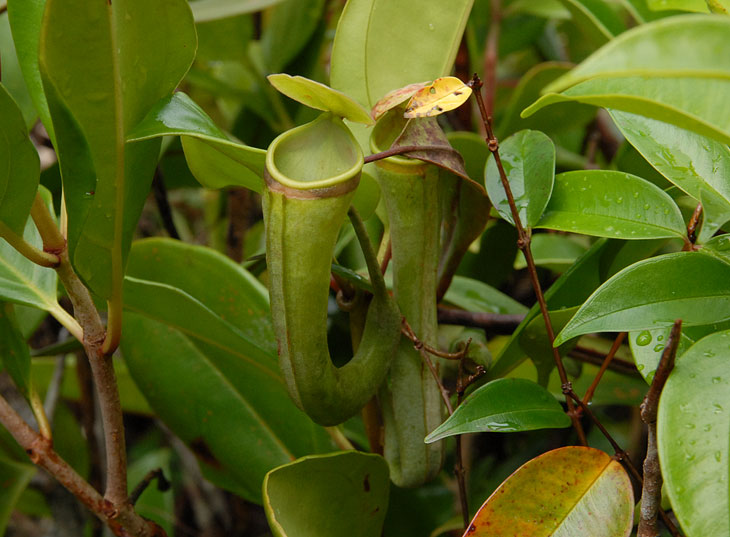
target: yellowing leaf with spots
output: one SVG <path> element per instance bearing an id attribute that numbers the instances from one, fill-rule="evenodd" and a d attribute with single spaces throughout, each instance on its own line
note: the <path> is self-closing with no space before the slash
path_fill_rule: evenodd
<path id="1" fill-rule="evenodd" d="M 490 497 L 480 508 L 463 537 L 562 537 L 577 536 L 606 537 L 628 537 L 632 531 L 634 506 L 633 490 L 628 476 L 620 464 L 602 451 L 586 447 L 564 447 L 549 452 L 529 461 L 513 473 Z"/>
<path id="2" fill-rule="evenodd" d="M 375 104 L 371 111 L 371 117 L 376 120 L 388 111 L 394 108 L 407 100 L 420 90 L 431 85 L 429 82 L 421 82 L 412 84 L 390 91 Z"/>
<path id="3" fill-rule="evenodd" d="M 470 96 L 472 92 L 471 87 L 464 83 L 459 79 L 455 77 L 443 77 L 437 79 L 431 84 L 421 89 L 413 95 L 407 107 L 404 115 L 406 118 L 429 117 L 436 116 L 442 113 L 456 109 L 464 103 Z"/>

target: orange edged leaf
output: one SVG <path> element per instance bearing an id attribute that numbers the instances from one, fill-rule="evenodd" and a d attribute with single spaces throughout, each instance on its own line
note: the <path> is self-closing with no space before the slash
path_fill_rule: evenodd
<path id="1" fill-rule="evenodd" d="M 404 117 L 410 118 L 438 116 L 442 113 L 456 109 L 464 103 L 471 95 L 472 89 L 458 78 L 449 76 L 436 79 L 433 83 L 417 91 L 412 97 L 406 109 Z"/>
<path id="2" fill-rule="evenodd" d="M 430 85 L 430 82 L 421 82 L 412 84 L 390 91 L 374 105 L 371 111 L 371 116 L 375 121 L 388 111 L 394 108 L 413 96 L 418 91 Z"/>
<path id="3" fill-rule="evenodd" d="M 559 537 L 577 535 L 589 535 L 593 537 L 629 537 L 633 524 L 634 501 L 633 490 L 628 476 L 620 464 L 602 451 L 587 447 L 564 447 L 549 452 L 527 462 L 502 483 L 480 508 L 463 537 Z"/>

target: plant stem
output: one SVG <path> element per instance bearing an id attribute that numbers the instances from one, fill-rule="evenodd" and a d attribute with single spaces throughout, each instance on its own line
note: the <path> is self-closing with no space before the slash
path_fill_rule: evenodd
<path id="1" fill-rule="evenodd" d="M 329 427 L 325 427 L 325 429 L 339 449 L 344 451 L 353 450 L 355 449 L 351 442 L 347 438 L 342 432 L 338 426 L 331 426 Z"/>
<path id="2" fill-rule="evenodd" d="M 98 394 L 104 431 L 107 467 L 107 482 L 105 498 L 117 508 L 125 505 L 127 500 L 127 485 L 125 440 L 122 411 L 112 358 L 103 352 L 103 344 L 105 340 L 105 331 L 88 290 L 79 279 L 70 265 L 67 250 L 61 254 L 61 263 L 57 269 L 58 274 L 74 307 L 74 314 L 83 329 L 83 344 L 87 355 Z"/>
<path id="3" fill-rule="evenodd" d="M 75 318 L 66 312 L 59 304 L 56 304 L 47 310 L 62 326 L 68 330 L 68 332 L 80 342 L 83 340 L 83 330 Z"/>
<path id="4" fill-rule="evenodd" d="M 643 466 L 643 481 L 640 516 L 637 537 L 657 537 L 659 533 L 657 518 L 658 513 L 661 509 L 661 490 L 663 481 L 658 458 L 656 422 L 657 418 L 659 397 L 668 378 L 673 368 L 680 337 L 682 321 L 677 319 L 672 328 L 667 343 L 657 368 L 648 392 L 641 406 L 641 417 L 648 428 L 647 453 Z"/>
<path id="5" fill-rule="evenodd" d="M 440 145 L 409 145 L 407 146 L 401 146 L 389 149 L 381 152 L 366 156 L 364 159 L 365 164 L 398 155 L 419 151 L 454 151 L 450 146 Z"/>
<path id="6" fill-rule="evenodd" d="M 355 208 L 351 206 L 348 213 L 366 263 L 373 287 L 376 292 L 386 292 L 386 286 L 375 251 L 368 235 L 363 221 L 359 213 Z"/>
<path id="7" fill-rule="evenodd" d="M 450 324 L 480 328 L 499 334 L 511 334 L 524 319 L 524 315 L 518 314 L 499 314 L 476 312 L 472 312 L 458 309 L 439 306 L 438 311 L 438 320 L 439 324 Z"/>
<path id="8" fill-rule="evenodd" d="M 592 383 L 587 390 L 583 398 L 584 404 L 589 404 L 600 381 L 603 375 L 610 365 L 626 335 L 626 332 L 621 332 L 615 339 L 612 345 Z"/>
<path id="9" fill-rule="evenodd" d="M 558 349 L 553 346 L 555 337 L 547 306 L 537 274 L 536 266 L 530 247 L 531 238 L 529 232 L 523 227 L 510 185 L 499 154 L 499 144 L 493 132 L 490 119 L 481 96 L 481 89 L 482 83 L 476 73 L 469 85 L 474 89 L 473 93 L 477 102 L 487 135 L 486 139 L 487 145 L 494 158 L 499 172 L 502 185 L 509 204 L 514 223 L 518 233 L 518 248 L 522 251 L 526 261 L 530 278 L 542 315 L 558 372 L 563 386 L 568 383 L 567 375 Z M 575 430 L 582 445 L 587 445 L 585 434 L 575 411 L 575 406 L 570 398 L 566 396 L 566 401 L 568 412 Z"/>
<path id="10" fill-rule="evenodd" d="M 23 237 L 14 232 L 4 223 L 0 221 L 0 238 L 4 239 L 16 250 L 22 255 L 32 262 L 44 267 L 54 268 L 58 265 L 60 261 L 57 255 L 37 249 L 26 241 Z"/>
<path id="11" fill-rule="evenodd" d="M 31 216 L 43 241 L 43 251 L 58 255 L 66 248 L 66 240 L 61 233 L 56 223 L 51 215 L 47 206 L 39 193 L 36 193 L 31 210 Z"/>
<path id="12" fill-rule="evenodd" d="M 138 483 L 130 494 L 128 500 L 131 505 L 135 505 L 140 496 L 147 488 L 153 480 L 157 479 L 158 483 L 158 490 L 163 492 L 169 490 L 171 483 L 166 478 L 161 468 L 156 468 L 158 469 L 151 470 L 146 474 L 140 483 Z"/>

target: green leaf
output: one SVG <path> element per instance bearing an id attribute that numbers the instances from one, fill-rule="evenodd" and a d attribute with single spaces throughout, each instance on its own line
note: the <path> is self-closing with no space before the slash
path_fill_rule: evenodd
<path id="1" fill-rule="evenodd" d="M 501 142 L 499 151 L 503 167 L 510 185 L 519 216 L 523 226 L 531 228 L 538 222 L 550 198 L 555 177 L 555 148 L 550 138 L 540 131 L 523 130 Z M 490 157 L 487 162 L 485 173 L 485 184 L 492 203 L 503 218 L 514 225 L 512 215 L 494 158 Z"/>
<path id="2" fill-rule="evenodd" d="M 601 46 L 622 32 L 627 28 L 614 10 L 602 0 L 560 0 L 570 13 L 574 22 L 585 36 L 596 46 Z"/>
<path id="3" fill-rule="evenodd" d="M 425 438 L 427 444 L 447 437 L 466 433 L 481 432 L 516 432 L 547 428 L 562 428 L 570 426 L 570 419 L 564 412 L 559 402 L 544 388 L 530 381 L 522 379 L 498 379 L 480 387 L 467 397 L 448 419 Z"/>
<path id="4" fill-rule="evenodd" d="M 547 385 L 550 374 L 555 367 L 555 361 L 551 342 L 542 316 L 536 316 L 525 327 L 521 332 L 519 338 L 520 346 L 534 364 L 537 370 L 537 383 L 543 386 Z M 562 329 L 576 312 L 577 306 L 548 312 L 554 332 Z M 565 344 L 559 348 L 561 356 L 565 357 L 578 341 Z"/>
<path id="5" fill-rule="evenodd" d="M 4 535 L 9 521 L 18 500 L 37 470 L 33 465 L 25 463 L 16 462 L 4 457 L 0 457 L 0 482 L 3 486 L 0 489 L 0 535 Z"/>
<path id="6" fill-rule="evenodd" d="M 174 519 L 169 515 L 175 511 L 175 495 L 173 490 L 162 491 L 158 488 L 157 483 L 153 482 L 144 491 L 135 504 L 135 509 L 141 516 L 153 520 L 163 528 L 168 535 L 174 534 Z M 129 473 L 128 480 L 130 487 L 142 481 L 151 469 L 161 469 L 164 476 L 169 480 L 171 476 L 171 465 L 172 453 L 169 448 L 159 448 L 146 453 L 129 464 Z"/>
<path id="7" fill-rule="evenodd" d="M 444 301 L 468 311 L 507 314 L 523 314 L 527 311 L 526 307 L 493 287 L 477 280 L 455 275 L 444 297 Z"/>
<path id="8" fill-rule="evenodd" d="M 720 260 L 693 252 L 680 252 L 660 256 L 639 262 L 623 270 L 605 283 L 589 297 L 567 326 L 556 337 L 555 344 L 558 345 L 574 337 L 592 332 L 649 330 L 670 325 L 677 319 L 682 319 L 685 326 L 708 324 L 730 319 L 730 266 Z"/>
<path id="9" fill-rule="evenodd" d="M 356 537 L 380 537 L 388 504 L 389 490 L 388 466 L 383 458 L 378 455 L 350 451 L 318 456 L 306 457 L 275 469 L 268 473 L 264 481 L 264 507 L 274 537 L 340 537 L 344 535 Z"/>
<path id="10" fill-rule="evenodd" d="M 157 239 L 136 245 L 130 255 L 130 272 L 156 279 L 151 281 L 128 277 L 125 284 L 125 304 L 124 329 L 121 347 L 130 372 L 154 411 L 197 455 L 206 474 L 218 484 L 252 501 L 261 502 L 260 485 L 266 472 L 299 456 L 332 449 L 325 430 L 316 426 L 296 408 L 287 393 L 278 368 L 274 342 L 266 309 L 266 298 L 260 284 L 233 262 L 207 248 L 185 245 L 175 241 Z M 185 393 L 186 404 L 180 405 L 180 393 Z M 147 344 L 152 340 L 157 341 L 154 349 Z"/>
<path id="11" fill-rule="evenodd" d="M 46 0 L 8 0 L 8 14 L 19 63 L 28 91 L 40 118 L 52 141 L 55 140 L 54 130 L 45 93 L 44 93 L 39 65 L 39 59 L 38 54 L 42 23 Z"/>
<path id="12" fill-rule="evenodd" d="M 16 102 L 24 117 L 26 127 L 31 128 L 35 123 L 38 118 L 33 101 L 26 85 L 17 56 L 9 21 L 9 17 L 7 13 L 2 13 L 0 16 L 0 48 L 3 52 L 2 61 L 2 83 Z"/>
<path id="13" fill-rule="evenodd" d="M 727 515 L 730 509 L 727 491 L 727 477 L 730 472 L 730 425 L 726 413 L 730 407 L 730 385 L 727 367 L 727 355 L 730 342 L 730 331 L 723 331 L 701 339 L 679 358 L 663 390 L 659 405 L 657 423 L 658 447 L 662 473 L 673 509 L 686 535 L 720 537 L 730 533 L 730 521 Z"/>
<path id="14" fill-rule="evenodd" d="M 262 54 L 269 72 L 280 72 L 301 52 L 315 31 L 322 17 L 325 0 L 287 0 L 271 10 L 261 41 Z"/>
<path id="15" fill-rule="evenodd" d="M 521 113 L 525 118 L 548 104 L 572 100 L 639 114 L 685 128 L 726 143 L 730 142 L 730 109 L 724 97 L 730 90 L 730 60 L 725 52 L 730 42 L 730 19 L 714 16 L 688 15 L 668 18 L 640 26 L 624 33 L 600 49 L 572 71 L 545 88 L 546 95 Z"/>
<path id="16" fill-rule="evenodd" d="M 562 173 L 556 177 L 551 198 L 536 227 L 580 233 L 588 235 L 623 239 L 682 238 L 686 235 L 686 229 L 680 210 L 669 195 L 648 181 L 624 172 L 600 170 L 585 170 Z"/>
<path id="17" fill-rule="evenodd" d="M 532 235 L 531 244 L 531 248 L 534 259 L 537 266 L 541 266 L 556 272 L 563 272 L 573 265 L 574 262 L 588 250 L 587 245 L 576 239 L 578 237 L 549 233 L 540 233 Z M 514 268 L 518 270 L 526 268 L 527 264 L 522 253 L 519 253 L 515 261 Z"/>
<path id="18" fill-rule="evenodd" d="M 702 202 L 704 210 L 703 238 L 712 236 L 719 226 L 730 220 L 730 186 L 725 178 L 730 177 L 730 148 L 724 144 L 670 124 L 626 112 L 611 110 L 610 114 L 624 136 L 654 168 L 670 181 L 689 195 Z"/>
<path id="19" fill-rule="evenodd" d="M 339 117 L 358 123 L 369 125 L 375 124 L 367 110 L 360 104 L 343 93 L 318 82 L 299 76 L 292 76 L 282 73 L 269 75 L 266 79 L 279 91 L 290 98 L 315 109 L 330 112 Z"/>
<path id="20" fill-rule="evenodd" d="M 206 22 L 244 14 L 252 13 L 263 10 L 279 3 L 283 0 L 198 0 L 190 3 L 195 22 Z"/>
<path id="21" fill-rule="evenodd" d="M 480 508 L 470 526 L 469 537 L 483 537 L 517 535 L 545 536 L 554 535 L 583 535 L 588 527 L 591 537 L 625 537 L 630 534 L 633 523 L 634 500 L 631 482 L 621 464 L 605 453 L 594 448 L 582 447 L 564 447 L 546 453 L 524 464 L 503 483 Z M 525 495 L 526 490 L 530 490 L 529 499 Z"/>
<path id="22" fill-rule="evenodd" d="M 126 134 L 144 117 L 152 106 L 174 89 L 190 66 L 195 55 L 196 39 L 190 8 L 185 0 L 117 0 L 112 3 L 97 2 L 90 4 L 84 0 L 47 0 L 40 44 L 40 62 L 44 85 L 54 125 L 68 213 L 68 241 L 72 264 L 94 293 L 104 298 L 119 297 L 127 254 L 138 218 L 147 195 L 159 154 L 159 140 L 125 146 Z"/>
<path id="23" fill-rule="evenodd" d="M 705 0 L 646 0 L 649 9 L 657 11 L 666 10 L 676 10 L 689 11 L 703 13 L 707 13 L 709 10 Z"/>
<path id="24" fill-rule="evenodd" d="M 35 197 L 40 175 L 40 164 L 38 155 L 33 144 L 29 138 L 22 113 L 4 85 L 0 84 L 0 162 L 4 164 L 0 168 L 0 223 L 5 225 L 12 231 L 18 234 L 22 233 Z"/>
<path id="25" fill-rule="evenodd" d="M 218 189 L 230 186 L 241 186 L 260 193 L 263 187 L 263 171 L 265 167 L 266 151 L 248 146 L 231 140 L 217 126 L 203 110 L 183 92 L 177 92 L 170 96 L 164 98 L 153 107 L 144 119 L 129 134 L 128 141 L 136 142 L 164 136 L 181 136 L 183 148 L 189 168 L 198 181 L 207 188 Z"/>
<path id="26" fill-rule="evenodd" d="M 433 80 L 450 72 L 474 0 L 453 0 L 449 2 L 430 0 L 393 2 L 389 0 L 349 0 L 339 20 L 332 52 L 331 65 L 331 86 L 345 93 L 370 109 L 382 97 L 390 91 L 412 83 Z"/>
<path id="27" fill-rule="evenodd" d="M 30 357 L 28 345 L 20 332 L 15 316 L 12 304 L 6 303 L 0 303 L 0 358 L 4 367 L 10 375 L 16 387 L 27 400 L 31 391 L 30 368 Z"/>

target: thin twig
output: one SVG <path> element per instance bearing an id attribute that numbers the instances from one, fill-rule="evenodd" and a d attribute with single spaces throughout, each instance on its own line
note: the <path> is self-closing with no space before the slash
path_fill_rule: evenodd
<path id="1" fill-rule="evenodd" d="M 448 391 L 439 378 L 439 374 L 432 361 L 428 352 L 423 346 L 419 347 L 414 344 L 414 346 L 418 351 L 423 359 L 426 363 L 432 375 L 438 386 L 442 399 L 446 406 L 449 415 L 452 415 L 454 411 Z"/>
<path id="2" fill-rule="evenodd" d="M 420 351 L 422 349 L 432 355 L 449 360 L 462 360 L 466 355 L 468 351 L 468 345 L 463 349 L 455 353 L 451 353 L 439 350 L 425 343 L 418 338 L 405 318 L 404 317 L 401 332 L 413 343 L 415 348 Z"/>
<path id="3" fill-rule="evenodd" d="M 457 435 L 455 441 L 455 464 L 454 471 L 457 478 L 463 523 L 465 531 L 468 528 L 470 520 L 469 514 L 466 481 L 466 473 L 463 462 L 462 435 Z M 459 362 L 457 380 L 457 408 L 461 405 L 465 389 L 463 384 L 464 368 L 464 357 Z M 467 350 L 471 339 L 467 343 L 465 347 Z"/>
<path id="4" fill-rule="evenodd" d="M 596 356 L 592 349 L 586 349 L 582 347 L 580 348 L 575 348 L 568 352 L 568 356 L 573 359 L 586 363 L 594 365 L 601 366 L 605 360 L 604 355 Z M 627 375 L 635 375 L 639 373 L 636 367 L 633 363 L 614 357 L 608 366 L 608 369 Z"/>
<path id="5" fill-rule="evenodd" d="M 479 328 L 483 329 L 496 334 L 512 334 L 523 320 L 525 316 L 521 314 L 502 314 L 475 312 L 440 306 L 438 308 L 438 324 L 449 324 Z"/>
<path id="6" fill-rule="evenodd" d="M 526 261 L 530 278 L 543 318 L 562 385 L 568 384 L 567 374 L 558 349 L 553 346 L 555 337 L 547 306 L 537 274 L 536 267 L 530 246 L 530 233 L 523 227 L 510 185 L 499 154 L 499 144 L 493 132 L 490 119 L 481 96 L 482 83 L 476 73 L 469 85 L 474 89 L 473 93 L 477 101 L 487 135 L 486 142 L 498 168 L 502 185 L 509 204 L 514 223 L 518 233 L 518 247 L 522 251 Z M 570 398 L 566 397 L 568 412 L 575 430 L 582 445 L 588 445 L 578 416 L 575 412 L 575 407 Z"/>
<path id="7" fill-rule="evenodd" d="M 622 343 L 626 335 L 626 332 L 621 332 L 615 339 L 592 383 L 587 390 L 583 398 L 584 404 L 589 404 L 593 397 L 595 391 L 603 375 L 610 365 Z"/>
<path id="8" fill-rule="evenodd" d="M 410 145 L 406 146 L 400 146 L 367 156 L 363 159 L 365 164 L 398 155 L 420 151 L 453 151 L 452 147 L 445 145 Z"/>
<path id="9" fill-rule="evenodd" d="M 158 209 L 163 226 L 170 237 L 179 240 L 180 236 L 175 225 L 169 200 L 162 173 L 158 165 L 155 171 L 152 184 L 152 190 Z"/>
<path id="10" fill-rule="evenodd" d="M 682 321 L 676 320 L 668 338 L 667 343 L 656 370 L 648 392 L 641 406 L 641 417 L 648 429 L 647 452 L 643 466 L 643 482 L 640 515 L 637 537 L 657 537 L 659 533 L 657 518 L 658 513 L 661 509 L 661 490 L 663 481 L 658 456 L 656 422 L 657 418 L 659 397 L 668 378 L 673 368 L 680 337 Z"/>
<path id="11" fill-rule="evenodd" d="M 158 468 L 153 470 L 150 470 L 136 486 L 130 494 L 128 500 L 131 505 L 135 505 L 138 499 L 151 483 L 153 480 L 157 479 L 157 489 L 162 492 L 169 490 L 172 484 L 165 478 L 162 468 Z"/>

